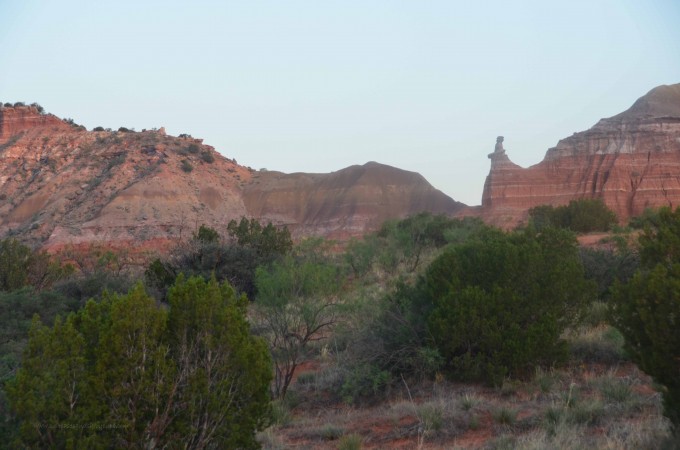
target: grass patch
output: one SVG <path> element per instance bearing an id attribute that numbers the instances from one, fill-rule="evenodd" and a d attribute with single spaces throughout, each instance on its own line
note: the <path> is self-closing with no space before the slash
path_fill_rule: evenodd
<path id="1" fill-rule="evenodd" d="M 338 443 L 338 450 L 360 450 L 362 447 L 362 441 L 363 441 L 361 436 L 357 434 L 350 434 L 342 437 Z"/>
<path id="2" fill-rule="evenodd" d="M 499 424 L 509 426 L 514 424 L 516 420 L 517 415 L 517 411 L 513 409 L 509 408 L 505 406 L 502 406 L 494 411 L 493 410 L 492 416 L 495 422 Z"/>
<path id="3" fill-rule="evenodd" d="M 585 327 L 569 333 L 567 339 L 574 359 L 585 362 L 594 362 L 606 364 L 614 364 L 628 359 L 623 349 L 624 339 L 620 332 L 611 326 L 605 325 L 600 325 L 592 328 Z"/>
<path id="4" fill-rule="evenodd" d="M 469 411 L 470 410 L 480 403 L 480 399 L 474 394 L 467 393 L 462 395 L 459 399 L 459 404 L 461 408 L 465 411 Z"/>
<path id="5" fill-rule="evenodd" d="M 345 431 L 343 428 L 336 426 L 332 424 L 327 424 L 321 429 L 319 435 L 325 440 L 329 441 L 336 440 L 343 436 Z"/>

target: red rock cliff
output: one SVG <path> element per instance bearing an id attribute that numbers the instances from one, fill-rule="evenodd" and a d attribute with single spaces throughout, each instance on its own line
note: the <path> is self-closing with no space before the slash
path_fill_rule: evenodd
<path id="1" fill-rule="evenodd" d="M 5 143 L 10 137 L 18 135 L 23 132 L 48 127 L 55 127 L 62 128 L 67 125 L 54 115 L 48 114 L 42 114 L 34 107 L 29 106 L 5 107 L 0 104 L 0 144 Z"/>
<path id="2" fill-rule="evenodd" d="M 491 168 L 484 186 L 481 214 L 486 220 L 500 226 L 513 226 L 525 220 L 529 209 L 542 204 L 561 205 L 578 198 L 600 198 L 616 212 L 622 222 L 643 212 L 646 207 L 680 206 L 680 84 L 657 87 L 641 98 L 628 110 L 611 118 L 603 119 L 590 129 L 562 140 L 555 147 L 548 150 L 543 161 L 528 168 L 522 168 L 512 163 L 503 149 L 500 137 L 495 150 L 490 156 Z"/>

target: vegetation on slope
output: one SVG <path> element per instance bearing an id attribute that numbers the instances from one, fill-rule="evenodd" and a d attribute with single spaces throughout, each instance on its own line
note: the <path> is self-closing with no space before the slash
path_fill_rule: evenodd
<path id="1" fill-rule="evenodd" d="M 429 443 L 444 446 L 482 427 L 492 427 L 497 438 L 484 444 L 492 447 L 660 447 L 668 435 L 654 395 L 643 394 L 646 382 L 642 374 L 621 378 L 619 371 L 632 360 L 661 383 L 666 415 L 677 425 L 676 371 L 676 316 L 680 212 L 660 211 L 640 239 L 641 266 L 636 251 L 620 242 L 607 248 L 578 249 L 572 232 L 547 226 L 501 232 L 473 219 L 457 220 L 425 214 L 387 223 L 377 232 L 349 243 L 343 249 L 317 238 L 293 245 L 287 230 L 245 219 L 218 230 L 202 226 L 169 256 L 152 262 L 143 273 L 124 263 L 124 256 L 98 250 L 88 258 L 68 257 L 76 271 L 53 259 L 40 267 L 54 267 L 51 277 L 20 277 L 0 295 L 2 342 L 2 390 L 0 399 L 3 445 L 64 447 L 71 444 L 111 446 L 160 445 L 171 442 L 188 446 L 277 447 L 277 440 L 296 436 L 306 443 L 336 441 L 341 448 L 358 448 L 364 440 L 385 448 L 391 440 L 370 440 L 376 429 L 343 423 L 323 407 L 336 404 L 362 406 L 351 414 L 367 411 L 392 417 L 394 430 L 422 447 Z M 17 242 L 3 241 L 4 257 L 7 273 L 19 273 L 13 265 L 41 259 Z M 639 436 L 616 434 L 615 424 L 635 419 L 636 423 L 657 423 L 653 429 L 639 430 Z M 33 427 L 37 424 L 122 423 L 120 428 Z M 195 431 L 209 425 L 199 420 L 220 416 L 223 420 L 208 420 L 215 430 L 212 441 Z M 318 419 L 306 418 L 296 422 L 307 411 L 317 411 Z M 254 437 L 267 423 L 272 412 L 273 427 Z M 224 363 L 206 367 L 208 355 Z M 227 408 L 237 404 L 243 413 L 236 415 Z M 465 380 L 463 387 L 447 380 Z"/>

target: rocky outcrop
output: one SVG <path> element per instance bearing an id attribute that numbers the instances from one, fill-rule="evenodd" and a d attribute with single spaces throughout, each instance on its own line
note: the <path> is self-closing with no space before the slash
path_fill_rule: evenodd
<path id="1" fill-rule="evenodd" d="M 548 150 L 543 161 L 528 168 L 522 168 L 512 163 L 502 148 L 490 154 L 491 168 L 485 183 L 480 214 L 486 221 L 509 228 L 525 220 L 529 209 L 542 204 L 561 205 L 578 198 L 600 198 L 616 212 L 622 222 L 642 213 L 645 208 L 663 206 L 680 207 L 680 84 L 657 87 L 638 100 L 627 111 L 599 122 L 589 130 L 575 134 L 559 142 L 557 146 Z"/>
<path id="2" fill-rule="evenodd" d="M 0 102 L 0 145 L 5 144 L 10 138 L 15 137 L 24 132 L 40 130 L 45 128 L 60 129 L 65 129 L 68 125 L 55 116 L 50 114 L 41 114 L 37 108 L 29 106 L 5 107 Z"/>
<path id="3" fill-rule="evenodd" d="M 161 249 L 190 236 L 202 223 L 224 232 L 228 221 L 244 216 L 288 226 L 296 237 L 318 235 L 342 239 L 376 229 L 385 220 L 423 211 L 453 213 L 462 206 L 435 189 L 420 175 L 375 163 L 352 167 L 329 174 L 288 174 L 252 170 L 224 157 L 198 139 L 167 136 L 163 129 L 138 132 L 88 131 L 30 107 L 5 107 L 0 112 L 2 139 L 0 143 L 0 237 L 15 236 L 36 246 L 57 249 L 67 245 L 87 245 L 99 243 L 111 246 Z"/>

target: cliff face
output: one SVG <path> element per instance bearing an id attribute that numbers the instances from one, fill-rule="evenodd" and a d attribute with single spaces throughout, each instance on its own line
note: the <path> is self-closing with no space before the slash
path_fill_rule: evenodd
<path id="1" fill-rule="evenodd" d="M 643 212 L 646 207 L 680 206 L 680 84 L 657 87 L 641 98 L 628 110 L 614 117 L 603 119 L 592 128 L 562 140 L 555 147 L 548 150 L 543 161 L 526 169 L 513 164 L 502 149 L 490 154 L 491 169 L 485 183 L 480 215 L 486 220 L 501 226 L 513 226 L 525 220 L 529 209 L 542 204 L 561 205 L 578 198 L 601 198 L 624 221 Z"/>
<path id="2" fill-rule="evenodd" d="M 224 232 L 228 221 L 246 216 L 289 227 L 295 236 L 316 235 L 345 238 L 376 229 L 385 220 L 423 211 L 452 213 L 462 206 L 435 189 L 420 175 L 373 163 L 352 167 L 330 174 L 284 174 L 276 172 L 257 172 L 221 155 L 198 139 L 167 136 L 163 129 L 138 132 L 87 131 L 29 107 L 5 108 L 0 110 L 0 237 L 15 236 L 34 245 L 54 249 L 69 245 L 99 244 L 162 249 L 179 239 L 188 238 L 202 223 Z"/>
<path id="3" fill-rule="evenodd" d="M 0 104 L 0 145 L 6 144 L 9 139 L 17 136 L 22 133 L 45 129 L 50 129 L 54 130 L 63 129 L 67 127 L 65 123 L 55 116 L 50 114 L 40 114 L 36 108 L 28 106 L 10 107 L 5 107 Z"/>

